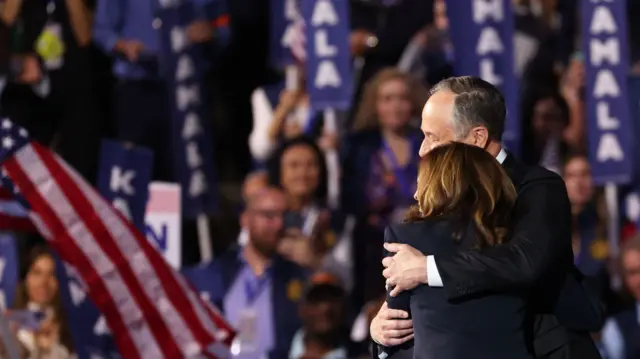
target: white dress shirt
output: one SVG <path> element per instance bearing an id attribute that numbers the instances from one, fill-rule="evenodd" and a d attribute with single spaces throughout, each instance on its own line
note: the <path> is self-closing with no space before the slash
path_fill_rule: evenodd
<path id="1" fill-rule="evenodd" d="M 433 255 L 427 255 L 427 273 L 428 285 L 432 287 L 443 287 L 443 283 L 436 264 L 435 259 Z M 507 156 L 507 152 L 502 148 L 496 157 L 496 160 L 502 165 Z"/>

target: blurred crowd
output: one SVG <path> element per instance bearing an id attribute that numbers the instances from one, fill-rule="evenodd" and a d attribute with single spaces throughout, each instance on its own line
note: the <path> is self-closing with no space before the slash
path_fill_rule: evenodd
<path id="1" fill-rule="evenodd" d="M 208 59 L 204 96 L 209 107 L 216 173 L 221 186 L 221 209 L 213 228 L 214 262 L 203 264 L 222 277 L 211 296 L 233 326 L 240 327 L 255 319 L 256 348 L 233 348 L 239 357 L 258 358 L 270 352 L 270 358 L 368 358 L 369 323 L 386 297 L 381 261 L 384 227 L 401 219 L 412 204 L 421 143 L 420 116 L 431 85 L 454 74 L 444 0 L 350 0 L 351 23 L 350 48 L 357 69 L 352 110 L 339 114 L 341 126 L 333 131 L 323 128 L 323 114 L 310 113 L 309 98 L 302 85 L 296 90 L 284 89 L 284 73 L 268 66 L 269 1 L 250 0 L 192 0 L 216 5 L 187 29 L 189 39 L 206 47 Z M 88 180 L 95 184 L 101 138 L 112 138 L 154 150 L 154 180 L 175 181 L 170 158 L 171 122 L 166 83 L 159 77 L 159 45 L 156 32 L 162 24 L 154 14 L 155 0 L 0 0 L 0 113 L 28 129 L 31 136 L 55 150 Z M 516 70 L 520 85 L 523 162 L 541 165 L 564 177 L 574 217 L 573 246 L 576 266 L 597 285 L 610 317 L 601 332 L 593 333 L 605 357 L 612 359 L 640 359 L 640 274 L 640 237 L 633 222 L 622 218 L 620 236 L 622 245 L 619 257 L 609 256 L 608 215 L 602 192 L 592 181 L 588 155 L 584 95 L 585 77 L 584 58 L 579 40 L 579 0 L 514 0 Z M 46 247 L 34 239 L 23 250 L 22 280 L 12 309 L 38 308 L 51 313 L 37 330 L 19 329 L 16 334 L 24 358 L 65 359 L 73 356 L 73 345 L 59 299 L 54 260 Z M 640 14 L 640 1 L 628 0 L 630 73 L 640 75 L 640 25 L 633 17 Z M 333 150 L 339 154 L 340 195 L 333 201 L 326 155 Z M 268 278 L 267 284 L 256 283 L 253 300 L 238 299 L 246 278 Z M 185 264 L 196 264 L 198 255 L 183 237 Z M 298 74 L 297 83 L 304 84 L 304 76 Z"/>

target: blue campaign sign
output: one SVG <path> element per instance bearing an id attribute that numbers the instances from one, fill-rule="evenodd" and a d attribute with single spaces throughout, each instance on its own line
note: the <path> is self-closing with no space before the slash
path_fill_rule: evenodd
<path id="1" fill-rule="evenodd" d="M 632 153 L 636 155 L 632 155 L 634 171 L 633 181 L 622 191 L 620 203 L 621 207 L 621 212 L 626 218 L 640 227 L 640 156 L 638 156 L 638 145 L 636 141 L 632 141 Z M 630 76 L 628 83 L 628 98 L 630 109 L 630 124 L 633 130 L 634 138 L 640 138 L 640 76 Z"/>
<path id="2" fill-rule="evenodd" d="M 159 229 L 154 229 L 154 227 L 148 224 L 145 224 L 145 230 L 144 232 L 147 238 L 152 240 L 159 249 L 161 253 L 164 253 L 167 249 L 168 226 L 166 224 L 162 224 Z"/>
<path id="3" fill-rule="evenodd" d="M 56 255 L 56 273 L 59 283 L 59 289 L 63 305 L 66 313 L 72 313 L 67 316 L 75 350 L 79 359 L 120 359 L 121 357 L 104 319 L 87 294 L 88 288 L 74 268 L 62 261 Z"/>
<path id="4" fill-rule="evenodd" d="M 307 77 L 306 86 L 310 99 L 312 110 L 318 111 L 330 108 L 342 110 L 346 110 L 350 107 L 353 89 L 351 69 L 351 57 L 348 39 L 350 31 L 349 19 L 349 2 L 340 0 L 301 0 L 301 14 L 304 18 L 306 43 L 306 71 Z"/>
<path id="5" fill-rule="evenodd" d="M 475 76 L 483 79 L 498 87 L 505 98 L 507 109 L 507 116 L 503 138 L 504 145 L 513 153 L 518 156 L 521 150 L 521 128 L 519 112 L 519 95 L 517 79 L 515 75 L 513 46 L 514 24 L 511 0 L 471 0 L 467 1 L 447 0 L 447 11 L 451 40 L 455 51 L 454 70 L 457 76 Z"/>
<path id="6" fill-rule="evenodd" d="M 282 68 L 293 63 L 294 59 L 290 49 L 292 37 L 294 33 L 294 24 L 298 13 L 296 0 L 269 0 L 270 15 L 269 52 L 270 64 L 276 68 Z"/>
<path id="7" fill-rule="evenodd" d="M 606 183 L 625 184 L 630 182 L 633 176 L 632 128 L 630 119 L 629 102 L 627 96 L 627 75 L 629 70 L 627 48 L 626 2 L 622 0 L 599 1 L 585 1 L 581 3 L 583 49 L 587 49 L 585 54 L 586 76 L 586 96 L 589 151 L 591 165 L 594 181 L 598 186 Z"/>
<path id="8" fill-rule="evenodd" d="M 19 265 L 17 245 L 15 236 L 10 233 L 2 232 L 0 235 L 0 308 L 10 308 L 13 302 L 19 278 Z"/>
<path id="9" fill-rule="evenodd" d="M 115 141 L 103 140 L 101 147 L 101 154 L 97 188 L 102 196 L 109 201 L 128 218 L 139 229 L 143 229 L 145 212 L 148 195 L 148 186 L 152 176 L 153 152 L 142 147 L 129 147 Z"/>
<path id="10" fill-rule="evenodd" d="M 213 162 L 213 156 L 207 109 L 203 101 L 202 84 L 206 63 L 203 58 L 200 47 L 190 44 L 186 34 L 186 27 L 197 18 L 195 8 L 190 2 L 176 0 L 167 2 L 157 13 L 163 24 L 160 30 L 162 49 L 162 71 L 169 86 L 172 110 L 174 138 L 171 145 L 174 153 L 174 162 L 177 176 L 182 187 L 182 205 L 184 217 L 192 219 L 203 213 L 213 213 L 217 208 L 217 191 Z"/>

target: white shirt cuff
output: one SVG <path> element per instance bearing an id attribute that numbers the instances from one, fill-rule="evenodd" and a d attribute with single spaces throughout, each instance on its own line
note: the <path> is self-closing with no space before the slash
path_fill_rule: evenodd
<path id="1" fill-rule="evenodd" d="M 435 260 L 433 255 L 429 255 L 427 258 L 427 275 L 428 285 L 431 287 L 443 287 L 443 283 L 436 265 Z"/>

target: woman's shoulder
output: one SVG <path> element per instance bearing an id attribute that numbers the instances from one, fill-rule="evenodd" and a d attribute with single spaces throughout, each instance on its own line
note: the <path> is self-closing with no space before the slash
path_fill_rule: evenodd
<path id="1" fill-rule="evenodd" d="M 427 218 L 423 220 L 391 225 L 385 230 L 384 242 L 408 244 L 419 249 L 429 250 L 431 254 L 435 254 L 435 251 L 444 250 L 451 250 L 456 248 L 460 248 L 459 244 L 468 242 L 466 240 L 460 241 L 455 240 L 460 227 L 454 220 L 442 217 L 437 217 L 433 218 Z M 468 237 L 467 233 L 463 233 L 464 238 Z"/>

